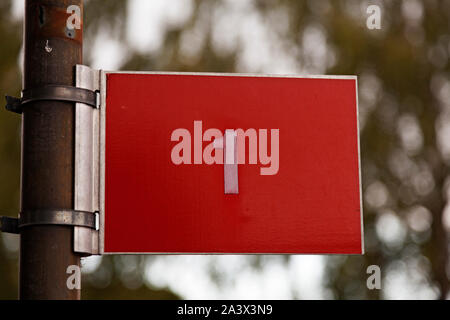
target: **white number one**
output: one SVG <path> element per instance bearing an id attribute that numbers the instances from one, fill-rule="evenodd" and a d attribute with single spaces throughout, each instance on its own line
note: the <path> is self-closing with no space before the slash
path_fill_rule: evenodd
<path id="1" fill-rule="evenodd" d="M 214 142 L 216 148 L 224 148 L 224 184 L 225 194 L 239 194 L 238 185 L 238 170 L 237 151 L 236 134 L 235 130 L 230 129 L 226 129 L 224 139 L 219 139 Z"/>

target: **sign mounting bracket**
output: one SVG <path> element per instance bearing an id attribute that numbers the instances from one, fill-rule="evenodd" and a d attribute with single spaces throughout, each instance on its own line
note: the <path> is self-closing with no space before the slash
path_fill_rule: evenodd
<path id="1" fill-rule="evenodd" d="M 36 210 L 21 212 L 20 218 L 0 217 L 0 231 L 10 233 L 19 233 L 20 228 L 31 225 L 45 225 L 52 224 L 74 226 L 74 252 L 84 255 L 94 255 L 99 254 L 99 231 L 101 219 L 97 221 L 99 209 L 100 147 L 100 137 L 99 110 L 101 102 L 100 93 L 100 77 L 101 71 L 82 65 L 75 65 L 75 86 L 50 85 L 24 90 L 21 98 L 6 97 L 7 103 L 6 110 L 21 114 L 25 105 L 34 101 L 51 100 L 75 102 L 75 153 L 74 186 L 74 209 Z"/>
<path id="2" fill-rule="evenodd" d="M 75 72 L 76 87 L 96 92 L 96 107 L 82 102 L 77 102 L 75 106 L 75 156 L 74 189 L 74 210 L 93 212 L 99 212 L 99 190 L 100 186 L 99 181 L 100 176 L 99 172 L 100 164 L 100 126 L 99 122 L 100 104 L 100 77 L 101 71 L 82 65 L 76 65 Z M 74 226 L 74 251 L 78 253 L 89 255 L 95 255 L 99 254 L 99 231 L 91 228 L 80 226 Z"/>
<path id="3" fill-rule="evenodd" d="M 0 217 L 0 230 L 6 233 L 19 234 L 21 228 L 30 226 L 41 225 L 55 225 L 76 226 L 88 228 L 96 230 L 96 220 L 97 215 L 91 212 L 71 210 L 64 209 L 62 210 L 30 210 L 22 211 L 19 218 L 4 217 Z"/>
<path id="4" fill-rule="evenodd" d="M 99 92 L 83 88 L 60 85 L 48 85 L 40 87 L 27 89 L 22 91 L 22 97 L 20 98 L 6 96 L 7 103 L 5 107 L 9 111 L 21 114 L 23 113 L 23 107 L 27 104 L 36 101 L 64 101 L 82 103 L 90 106 L 96 108 L 99 106 Z"/>

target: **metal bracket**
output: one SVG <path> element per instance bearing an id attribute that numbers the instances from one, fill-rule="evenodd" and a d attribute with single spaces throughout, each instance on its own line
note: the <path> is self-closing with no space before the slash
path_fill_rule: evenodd
<path id="1" fill-rule="evenodd" d="M 19 224 L 19 228 L 35 225 L 56 225 L 79 226 L 90 228 L 96 230 L 96 217 L 95 213 L 83 211 L 71 210 L 30 210 L 24 211 L 20 213 Z"/>
<path id="2" fill-rule="evenodd" d="M 22 98 L 17 98 L 9 96 L 6 96 L 6 110 L 20 114 L 23 112 L 23 106 L 34 101 L 50 101 L 54 100 L 59 101 L 66 101 L 86 104 L 96 109 L 99 104 L 99 93 L 95 91 L 89 90 L 84 88 L 60 85 L 49 85 L 41 87 L 27 89 L 22 91 Z"/>
<path id="3" fill-rule="evenodd" d="M 75 102 L 75 138 L 74 191 L 74 210 L 42 210 L 22 212 L 19 219 L 5 217 L 1 217 L 0 223 L 1 231 L 6 232 L 18 233 L 20 228 L 30 225 L 43 224 L 53 224 L 74 226 L 74 252 L 86 255 L 99 254 L 99 232 L 96 227 L 97 217 L 93 212 L 99 212 L 100 176 L 100 119 L 99 110 L 101 101 L 100 88 L 100 70 L 95 70 L 83 65 L 75 65 L 75 86 L 51 85 L 29 89 L 22 91 L 22 99 L 6 96 L 6 109 L 13 112 L 22 114 L 24 105 L 34 101 L 54 100 Z M 100 218 L 98 224 L 102 223 Z"/>
<path id="4" fill-rule="evenodd" d="M 0 217 L 0 231 L 6 233 L 18 234 L 19 232 L 19 222 L 17 218 L 7 217 Z"/>
<path id="5" fill-rule="evenodd" d="M 100 164 L 100 136 L 99 111 L 100 99 L 97 94 L 97 108 L 93 108 L 92 104 L 89 104 L 79 101 L 75 104 L 75 151 L 74 206 L 75 210 L 94 212 L 99 212 L 99 204 L 100 176 L 99 172 Z M 74 231 L 74 251 L 86 255 L 99 254 L 99 231 L 87 227 L 79 226 L 75 226 Z M 95 70 L 83 65 L 77 65 L 75 69 L 75 75 L 76 87 L 84 89 L 91 92 L 100 92 L 100 70 Z"/>
<path id="6" fill-rule="evenodd" d="M 6 95 L 6 101 L 7 103 L 5 107 L 6 109 L 7 110 L 15 113 L 22 114 L 21 99 L 14 97 L 13 97 Z"/>
<path id="7" fill-rule="evenodd" d="M 20 213 L 19 218 L 1 217 L 1 231 L 4 232 L 18 234 L 20 229 L 26 227 L 38 225 L 55 225 L 78 226 L 89 228 L 95 230 L 97 226 L 96 223 L 96 214 L 91 212 L 71 210 L 28 210 Z"/>

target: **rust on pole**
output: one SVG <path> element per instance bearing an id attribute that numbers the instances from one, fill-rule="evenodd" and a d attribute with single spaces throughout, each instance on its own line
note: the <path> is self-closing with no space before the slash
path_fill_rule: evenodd
<path id="1" fill-rule="evenodd" d="M 21 184 L 21 210 L 54 209 L 74 209 L 74 152 L 75 104 L 70 102 L 52 101 L 40 101 L 31 103 L 24 109 L 22 119 L 22 161 Z M 73 4 L 80 7 L 82 20 L 83 0 L 26 0 L 25 4 L 24 33 L 25 48 L 24 59 L 24 90 L 51 84 L 74 86 L 74 65 L 82 63 L 82 23 L 80 29 L 67 29 L 67 21 L 70 16 L 66 9 Z M 70 265 L 80 266 L 80 256 L 73 252 L 73 228 L 61 226 L 33 226 L 21 229 L 20 262 L 20 299 L 80 299 L 80 290 L 68 288 L 66 283 L 69 276 L 66 272 Z"/>

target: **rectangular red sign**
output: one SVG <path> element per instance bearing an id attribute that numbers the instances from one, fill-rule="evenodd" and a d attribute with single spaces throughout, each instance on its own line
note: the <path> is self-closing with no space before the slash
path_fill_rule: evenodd
<path id="1" fill-rule="evenodd" d="M 251 254 L 255 253 L 306 254 L 363 254 L 357 106 L 357 77 L 292 77 L 208 74 L 148 73 L 106 73 L 102 76 L 103 96 L 101 109 L 102 151 L 102 191 L 100 245 L 102 253 L 210 253 Z"/>

